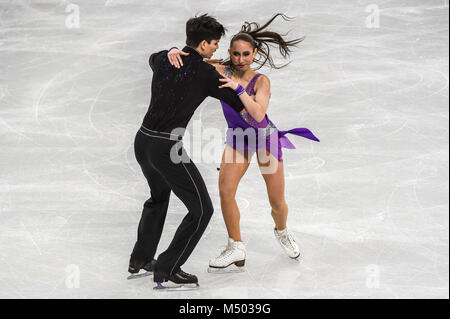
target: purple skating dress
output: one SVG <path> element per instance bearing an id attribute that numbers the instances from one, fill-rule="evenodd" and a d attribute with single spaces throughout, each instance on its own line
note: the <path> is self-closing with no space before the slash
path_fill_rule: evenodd
<path id="1" fill-rule="evenodd" d="M 296 128 L 286 131 L 279 131 L 266 114 L 264 118 L 261 122 L 257 122 L 248 112 L 242 113 L 237 112 L 225 102 L 220 101 L 223 109 L 224 115 L 228 124 L 228 128 L 226 136 L 226 143 L 238 151 L 248 150 L 254 152 L 264 147 L 281 162 L 282 160 L 282 148 L 295 149 L 295 147 L 285 135 L 290 134 L 299 136 L 319 142 L 319 139 L 309 130 L 305 128 Z M 261 74 L 257 73 L 250 81 L 245 89 L 249 96 L 255 95 L 254 87 L 257 80 Z M 224 72 L 227 77 L 231 78 L 231 69 L 227 67 Z"/>

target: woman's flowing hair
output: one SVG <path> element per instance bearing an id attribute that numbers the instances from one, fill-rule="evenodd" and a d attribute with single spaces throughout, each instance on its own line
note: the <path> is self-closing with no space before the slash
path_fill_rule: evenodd
<path id="1" fill-rule="evenodd" d="M 258 70 L 268 62 L 272 68 L 279 69 L 288 65 L 290 62 L 282 66 L 276 66 L 270 53 L 270 44 L 277 46 L 283 58 L 288 58 L 292 47 L 296 47 L 297 44 L 304 40 L 304 37 L 288 41 L 283 38 L 288 33 L 281 35 L 276 32 L 265 30 L 279 15 L 287 22 L 293 19 L 281 13 L 277 13 L 267 22 L 262 26 L 255 22 L 244 22 L 239 33 L 233 36 L 230 42 L 230 49 L 234 41 L 241 40 L 248 42 L 252 45 L 253 49 L 258 48 L 257 56 L 253 62 L 259 64 Z M 233 67 L 230 59 L 228 59 L 221 64 Z"/>

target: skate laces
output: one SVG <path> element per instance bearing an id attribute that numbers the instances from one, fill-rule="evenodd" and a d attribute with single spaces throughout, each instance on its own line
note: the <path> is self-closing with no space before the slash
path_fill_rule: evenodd
<path id="1" fill-rule="evenodd" d="M 284 246 L 286 246 L 292 249 L 295 249 L 295 241 L 292 236 L 288 231 L 287 231 L 282 234 L 279 234 L 280 240 Z"/>
<path id="2" fill-rule="evenodd" d="M 180 269 L 178 273 L 183 276 L 186 277 L 193 277 L 193 275 L 187 273 Z"/>
<path id="3" fill-rule="evenodd" d="M 220 254 L 217 258 L 218 259 L 225 259 L 232 255 L 234 250 L 239 250 L 235 241 L 234 243 L 227 245 L 223 251 Z"/>
<path id="4" fill-rule="evenodd" d="M 223 259 L 228 257 L 232 254 L 233 250 L 232 251 L 232 246 L 227 246 L 221 253 L 218 258 L 219 259 Z"/>

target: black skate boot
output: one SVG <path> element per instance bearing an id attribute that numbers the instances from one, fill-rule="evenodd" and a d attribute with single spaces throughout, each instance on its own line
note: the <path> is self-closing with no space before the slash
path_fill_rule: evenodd
<path id="1" fill-rule="evenodd" d="M 151 261 L 146 263 L 133 260 L 130 258 L 129 266 L 128 271 L 131 275 L 126 278 L 129 279 L 134 279 L 148 276 L 152 275 L 154 270 L 154 266 L 156 262 L 155 258 Z"/>
<path id="2" fill-rule="evenodd" d="M 190 290 L 197 289 L 199 286 L 197 276 L 189 274 L 180 269 L 169 276 L 160 272 L 155 271 L 154 275 L 153 280 L 158 285 L 153 289 L 158 290 Z"/>

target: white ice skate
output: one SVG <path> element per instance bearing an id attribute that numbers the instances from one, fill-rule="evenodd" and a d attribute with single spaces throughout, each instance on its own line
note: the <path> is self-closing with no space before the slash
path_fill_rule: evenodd
<path id="1" fill-rule="evenodd" d="M 234 273 L 241 272 L 245 271 L 244 265 L 245 265 L 246 252 L 245 245 L 241 242 L 237 242 L 230 238 L 229 237 L 227 247 L 223 250 L 219 256 L 209 261 L 208 273 Z"/>
<path id="2" fill-rule="evenodd" d="M 300 255 L 300 251 L 298 246 L 295 241 L 295 240 L 292 235 L 288 230 L 286 227 L 284 230 L 280 230 L 274 229 L 274 233 L 276 238 L 280 244 L 281 246 L 290 258 L 297 259 Z"/>

